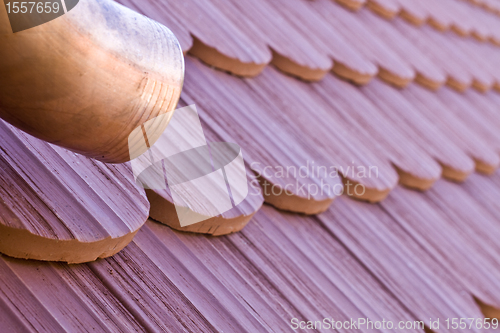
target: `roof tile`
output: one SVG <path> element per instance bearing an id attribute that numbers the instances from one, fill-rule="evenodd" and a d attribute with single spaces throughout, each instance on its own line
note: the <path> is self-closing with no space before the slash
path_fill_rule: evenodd
<path id="1" fill-rule="evenodd" d="M 135 186 L 129 165 L 108 165 L 82 156 L 34 138 L 1 121 L 0 126 L 0 163 L 3 171 L 0 181 L 0 189 L 3 199 L 0 205 L 0 222 L 1 234 L 0 251 L 14 257 L 73 262 L 84 262 L 112 255 L 122 249 L 130 240 L 147 219 L 149 207 L 144 191 Z"/>

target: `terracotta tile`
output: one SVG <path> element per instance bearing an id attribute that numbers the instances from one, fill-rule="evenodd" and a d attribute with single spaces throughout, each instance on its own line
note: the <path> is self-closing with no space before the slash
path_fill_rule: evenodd
<path id="1" fill-rule="evenodd" d="M 2 192 L 1 215 L 2 238 L 0 251 L 13 257 L 55 261 L 76 262 L 92 261 L 99 257 L 108 257 L 118 252 L 129 243 L 137 231 L 147 219 L 149 207 L 144 191 L 136 187 L 129 165 L 108 165 L 84 157 L 55 146 L 50 145 L 26 134 L 1 121 L 0 125 L 1 147 L 0 162 L 3 169 L 0 188 Z"/>

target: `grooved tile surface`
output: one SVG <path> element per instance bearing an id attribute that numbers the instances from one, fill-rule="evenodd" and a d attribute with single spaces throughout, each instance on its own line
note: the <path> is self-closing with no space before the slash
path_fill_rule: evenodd
<path id="1" fill-rule="evenodd" d="M 169 190 L 139 191 L 127 165 L 104 165 L 35 140 L 0 122 L 0 250 L 5 252 L 4 230 L 24 229 L 27 234 L 54 241 L 78 241 L 72 251 L 91 261 L 102 255 L 87 251 L 92 243 L 127 236 L 126 240 L 106 252 L 106 258 L 81 265 L 16 259 L 0 253 L 0 332 L 294 332 L 293 321 L 351 320 L 424 322 L 427 327 L 412 327 L 396 331 L 429 333 L 429 319 L 442 323 L 431 332 L 499 332 L 473 327 L 454 329 L 446 326 L 446 319 L 500 317 L 500 139 L 500 18 L 495 0 L 325 0 L 254 0 L 118 1 L 168 26 L 178 37 L 185 55 L 186 75 L 180 105 L 195 104 L 208 142 L 233 142 L 241 146 L 251 194 L 240 205 L 208 221 L 185 228 L 180 227 Z M 361 327 L 337 332 L 394 332 L 389 328 Z M 63 260 L 64 251 L 37 247 L 51 253 L 53 260 Z M 20 249 L 22 242 L 8 246 Z M 316 332 L 334 331 L 317 327 Z M 362 186 L 363 194 L 352 190 Z"/>
<path id="2" fill-rule="evenodd" d="M 1 121 L 0 126 L 0 186 L 1 196 L 0 209 L 1 247 L 2 251 L 16 257 L 49 260 L 79 262 L 92 260 L 100 256 L 109 256 L 123 248 L 147 219 L 149 207 L 144 191 L 135 186 L 130 166 L 124 165 L 111 166 L 76 154 L 34 138 Z"/>

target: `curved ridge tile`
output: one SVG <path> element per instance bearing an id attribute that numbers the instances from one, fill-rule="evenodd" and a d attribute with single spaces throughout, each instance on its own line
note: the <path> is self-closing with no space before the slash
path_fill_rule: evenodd
<path id="1" fill-rule="evenodd" d="M 125 6 L 162 24 L 170 29 L 174 33 L 180 44 L 183 52 L 185 54 L 191 49 L 193 42 L 192 38 L 189 32 L 183 24 L 177 20 L 176 16 L 171 14 L 170 10 L 164 1 L 153 1 L 127 0 L 114 0 Z"/>
<path id="2" fill-rule="evenodd" d="M 390 84 L 400 87 L 404 87 L 415 78 L 415 72 L 407 63 L 396 54 L 392 52 L 390 47 L 383 42 L 374 32 L 367 28 L 361 21 L 357 13 L 352 13 L 337 5 L 328 0 L 317 0 L 310 5 L 315 8 L 317 12 L 325 17 L 335 29 L 342 33 L 345 39 L 351 41 L 352 45 L 356 49 L 363 55 L 377 65 L 379 69 L 378 76 Z"/>
<path id="3" fill-rule="evenodd" d="M 74 263 L 92 261 L 100 257 L 111 256 L 124 248 L 147 219 L 149 208 L 144 192 L 135 185 L 129 165 L 107 165 L 84 157 L 41 141 L 30 136 L 1 121 L 0 126 L 0 163 L 3 171 L 0 180 L 0 188 L 2 200 L 0 204 L 0 252 L 18 258 L 69 262 Z"/>
<path id="4" fill-rule="evenodd" d="M 304 140 L 305 136 L 295 126 L 296 119 L 291 119 L 281 110 L 275 110 L 271 101 L 259 98 L 247 85 L 245 80 L 212 70 L 194 60 L 186 58 L 186 78 L 184 88 L 184 96 L 189 96 L 192 101 L 205 107 L 200 115 L 206 125 L 219 135 L 225 135 L 222 140 L 228 142 L 235 142 L 241 146 L 246 164 L 256 174 L 262 186 L 262 191 L 265 201 L 281 209 L 310 214 L 315 214 L 325 210 L 338 195 L 334 191 L 342 188 L 341 179 L 324 177 L 297 177 L 299 167 L 306 168 L 307 161 L 314 161 L 319 165 L 328 165 L 328 160 L 309 142 Z M 322 183 L 330 187 L 330 192 L 308 192 L 308 188 L 319 188 Z M 248 81 L 259 80 L 266 72 L 274 70 L 267 68 L 262 75 Z"/>
<path id="5" fill-rule="evenodd" d="M 456 181 L 462 181 L 468 177 L 474 170 L 475 166 L 474 161 L 444 135 L 440 131 L 433 123 L 421 116 L 415 106 L 411 103 L 397 90 L 378 81 L 373 81 L 370 85 L 360 88 L 365 95 L 384 113 L 385 117 L 393 122 L 411 138 L 417 144 L 441 164 L 443 171 L 443 177 Z"/>

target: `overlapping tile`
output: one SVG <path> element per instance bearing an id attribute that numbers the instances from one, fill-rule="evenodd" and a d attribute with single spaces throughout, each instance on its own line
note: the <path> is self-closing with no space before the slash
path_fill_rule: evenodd
<path id="1" fill-rule="evenodd" d="M 281 10 L 275 9 L 270 2 L 264 1 L 260 1 L 244 2 L 235 0 L 231 1 L 211 0 L 237 27 L 251 35 L 254 41 L 265 44 L 273 53 L 273 59 L 271 63 L 285 72 L 303 79 L 312 81 L 319 80 L 333 67 L 332 59 L 321 49 L 311 43 L 307 35 L 303 35 L 287 17 L 283 15 Z"/>
<path id="2" fill-rule="evenodd" d="M 498 309 L 500 305 L 500 295 L 495 292 L 498 288 L 498 256 L 499 248 L 496 240 L 498 236 L 498 203 L 496 199 L 500 194 L 498 189 L 499 177 L 498 171 L 493 177 L 474 175 L 462 185 L 441 181 L 431 190 L 423 196 L 416 196 L 410 191 L 398 189 L 381 205 L 388 214 L 415 239 L 418 243 L 429 251 L 440 266 L 445 268 L 468 289 L 470 293 L 483 302 Z"/>
<path id="3" fill-rule="evenodd" d="M 456 181 L 463 181 L 475 170 L 488 174 L 495 171 L 499 163 L 497 144 L 475 128 L 468 125 L 467 120 L 457 117 L 454 108 L 438 98 L 442 93 L 431 92 L 414 84 L 401 91 L 384 84 L 379 79 L 361 88 L 343 82 L 331 75 L 316 84 L 304 83 L 267 68 L 258 78 L 242 80 L 207 68 L 188 57 L 186 63 L 190 68 L 186 80 L 185 96 L 199 105 L 204 105 L 202 118 L 210 130 L 223 135 L 235 142 L 248 140 L 245 136 L 251 137 L 272 125 L 274 129 L 256 136 L 268 139 L 244 145 L 245 149 L 249 150 L 248 165 L 261 175 L 264 167 L 275 172 L 277 166 L 299 168 L 314 160 L 316 167 L 335 166 L 343 170 L 376 167 L 377 176 L 357 176 L 347 172 L 342 179 L 353 184 L 361 184 L 367 190 L 363 196 L 352 195 L 361 199 L 375 202 L 383 199 L 398 182 L 411 188 L 426 190 L 441 176 Z M 278 200 L 268 193 L 264 195 L 267 201 L 283 209 L 310 213 L 324 210 L 335 196 L 314 196 L 300 203 L 287 204 L 298 192 L 291 196 L 284 196 Z M 274 135 L 287 136 L 286 145 L 310 147 L 294 157 L 288 152 L 285 156 L 276 155 L 272 150 L 281 150 L 285 147 L 275 143 L 284 141 Z M 281 189 L 297 181 L 296 177 L 266 178 L 268 182 Z M 337 186 L 339 180 L 332 181 L 328 175 L 324 174 L 314 180 L 307 177 L 307 184 L 311 181 L 318 186 L 329 180 L 329 186 Z M 481 114 L 475 121 L 483 124 L 497 120 L 491 112 L 477 111 Z M 459 101 L 463 96 L 446 88 L 441 88 L 444 94 Z M 262 152 L 256 155 L 258 149 L 263 149 L 274 156 L 274 160 L 262 159 Z M 307 187 L 302 197 L 310 196 L 314 191 Z M 480 99 L 482 95 L 472 91 L 466 94 Z M 217 105 L 209 99 L 216 95 Z M 497 98 L 497 93 L 488 93 L 493 98 Z M 216 89 L 217 82 L 225 83 Z M 233 131 L 235 122 L 240 127 Z M 250 127 L 253 132 L 247 132 Z"/>
<path id="4" fill-rule="evenodd" d="M 442 86 L 446 81 L 446 75 L 442 68 L 435 63 L 431 57 L 422 49 L 416 46 L 410 39 L 397 29 L 392 23 L 380 18 L 366 10 L 361 10 L 356 13 L 358 20 L 374 33 L 388 46 L 410 65 L 416 73 L 415 81 L 424 86 L 434 90 Z"/>
<path id="5" fill-rule="evenodd" d="M 396 198 L 396 193 L 392 193 L 381 206 L 368 206 L 361 208 L 359 203 L 342 198 L 335 202 L 336 209 L 320 215 L 319 218 L 327 229 L 339 238 L 370 271 L 381 280 L 396 297 L 418 318 L 439 318 L 442 323 L 448 318 L 463 317 L 482 318 L 480 310 L 471 294 L 473 290 L 466 285 L 434 257 L 434 249 L 430 252 L 428 246 L 419 243 L 419 236 L 405 232 L 404 224 L 410 221 L 418 225 L 417 219 L 413 220 L 416 211 L 401 213 L 401 220 L 392 219 L 391 212 L 387 213 L 389 209 L 399 210 L 400 205 L 393 205 L 388 209 L 390 198 Z M 405 205 L 419 211 L 437 215 L 432 216 L 430 228 L 425 231 L 443 237 L 442 230 L 437 230 L 447 222 L 439 216 L 440 209 L 426 209 L 414 201 L 405 200 Z M 441 325 L 437 332 L 460 332 Z M 426 196 L 407 190 L 399 189 L 394 192 L 406 191 L 421 198 Z M 490 296 L 494 294 L 495 286 L 485 288 Z M 475 331 L 467 328 L 460 331 L 466 332 Z M 477 250 L 473 255 L 482 256 Z M 433 224 L 438 224 L 435 229 L 431 228 Z M 420 238 L 428 238 L 422 234 Z"/>
<path id="6" fill-rule="evenodd" d="M 326 209 L 336 195 L 332 189 L 342 187 L 340 178 L 333 179 L 301 177 L 297 176 L 298 168 L 306 165 L 308 161 L 315 161 L 320 165 L 327 165 L 325 157 L 316 150 L 308 147 L 309 140 L 296 126 L 296 122 L 287 120 L 286 114 L 273 108 L 270 101 L 263 100 L 253 93 L 243 80 L 208 68 L 196 60 L 187 57 L 186 64 L 188 68 L 184 89 L 184 100 L 188 103 L 204 106 L 199 109 L 201 120 L 213 131 L 219 134 L 223 141 L 234 142 L 240 145 L 249 168 L 254 171 L 262 182 L 272 183 L 263 189 L 263 194 L 267 201 L 281 208 L 306 213 L 314 213 Z M 321 179 L 329 186 L 331 191 L 312 195 L 305 190 L 309 186 L 321 186 Z M 278 166 L 285 168 L 283 174 L 276 176 Z M 295 172 L 286 172 L 287 167 L 293 167 Z"/>
<path id="7" fill-rule="evenodd" d="M 415 72 L 404 60 L 379 38 L 377 34 L 372 31 L 359 21 L 356 14 L 344 9 L 328 0 L 318 0 L 311 3 L 310 5 L 329 22 L 332 28 L 340 32 L 346 40 L 350 41 L 351 45 L 367 58 L 377 65 L 379 70 L 378 76 L 393 85 L 404 87 L 415 78 Z"/>
<path id="8" fill-rule="evenodd" d="M 496 292 L 498 281 L 498 231 L 493 227 L 500 208 L 494 198 L 475 196 L 489 186 L 488 193 L 498 193 L 499 176 L 495 174 L 493 181 L 477 175 L 463 186 L 442 181 L 426 195 L 399 188 L 380 206 L 340 198 L 329 211 L 315 218 L 280 212 L 269 206 L 264 207 L 241 233 L 215 238 L 177 232 L 151 221 L 147 222 L 130 245 L 114 257 L 83 265 L 70 265 L 18 260 L 0 256 L 0 303 L 8 323 L 21 331 L 34 329 L 55 332 L 93 330 L 128 331 L 237 331 L 241 332 L 291 330 L 292 318 L 305 321 L 332 318 L 339 320 L 364 318 L 374 321 L 423 321 L 427 326 L 430 318 L 441 318 L 440 332 L 448 332 L 444 323 L 445 318 L 483 318 L 474 298 L 494 309 L 500 305 Z M 407 329 L 412 332 L 424 332 L 418 329 Z M 361 332 L 373 331 L 360 327 Z M 473 271 L 484 272 L 476 276 Z"/>
<path id="9" fill-rule="evenodd" d="M 73 266 L 18 260 L 0 256 L 0 306 L 5 326 L 54 332 L 87 329 L 110 331 L 272 331 L 290 328 L 290 319 L 315 320 L 333 316 L 337 319 L 364 317 L 374 320 L 424 320 L 482 316 L 474 298 L 491 310 L 500 309 L 497 230 L 500 177 L 471 175 L 474 170 L 492 174 L 499 163 L 500 144 L 498 107 L 500 95 L 487 89 L 499 84 L 493 45 L 471 43 L 469 39 L 428 29 L 411 27 L 397 18 L 385 23 L 363 8 L 354 15 L 327 1 L 297 2 L 293 8 L 286 2 L 260 4 L 270 12 L 261 13 L 265 24 L 256 27 L 246 16 L 242 21 L 229 16 L 236 14 L 259 15 L 259 2 L 245 5 L 235 1 L 226 9 L 217 8 L 218 0 L 207 3 L 192 1 L 175 7 L 174 11 L 193 9 L 164 19 L 174 30 L 179 28 L 184 51 L 191 49 L 191 32 L 195 36 L 193 54 L 207 63 L 241 76 L 261 74 L 251 79 L 242 79 L 210 68 L 188 56 L 186 60 L 187 73 L 183 103 L 196 103 L 209 141 L 234 141 L 242 146 L 251 182 L 259 192 L 234 210 L 201 224 L 184 229 L 175 223 L 175 211 L 169 191 L 149 191 L 152 217 L 176 229 L 220 235 L 241 229 L 255 212 L 255 219 L 239 234 L 217 238 L 179 233 L 157 223 L 149 221 L 125 250 L 113 257 L 90 264 Z M 83 216 L 95 208 L 98 216 L 118 223 L 113 214 L 135 213 L 142 216 L 147 206 L 141 191 L 137 190 L 126 167 L 105 167 L 54 148 L 41 151 L 36 148 L 21 151 L 42 161 L 53 155 L 69 166 L 65 174 L 54 178 L 59 190 L 79 186 L 83 198 L 73 200 L 72 205 L 88 209 L 77 212 Z M 303 167 L 312 161 L 317 166 L 364 167 L 377 166 L 377 178 L 345 174 L 341 177 L 276 175 L 277 167 Z M 412 8 L 411 19 L 417 23 L 428 14 L 424 5 L 404 5 L 404 1 L 370 0 L 366 5 L 388 18 Z M 368 193 L 357 198 L 374 202 L 389 197 L 377 206 L 350 200 L 335 193 L 311 193 L 309 186 L 343 186 L 347 181 L 364 185 Z M 475 28 L 473 22 L 461 22 L 456 10 L 435 18 L 434 26 L 465 35 Z M 112 181 L 130 190 L 115 210 L 108 201 Z M 239 31 L 218 50 L 220 36 L 210 36 L 202 29 L 209 24 L 220 24 L 226 35 Z M 150 3 L 140 10 L 159 19 L 168 13 L 164 4 Z M 266 206 L 260 210 L 263 195 L 267 202 L 281 209 L 310 214 L 326 211 L 318 217 L 295 215 Z M 317 83 L 304 83 L 265 66 L 271 61 L 284 72 L 309 80 L 323 79 Z M 358 83 L 372 82 L 360 88 L 327 73 L 331 56 L 336 74 Z M 414 79 L 435 91 L 445 80 L 462 95 L 445 86 L 433 93 L 409 82 Z M 93 172 L 90 179 L 67 176 L 81 170 L 78 162 Z M 381 68 L 381 78 L 405 89 L 399 90 L 371 77 Z M 48 162 L 42 165 L 52 177 L 59 166 Z M 364 1 L 338 1 L 358 10 Z M 95 224 L 84 222 L 99 232 L 106 224 L 97 219 Z M 407 187 L 428 191 L 423 193 L 395 187 L 398 181 Z M 274 14 L 291 21 L 270 24 Z M 68 238 L 90 237 L 78 229 Z M 132 222 L 117 229 L 133 234 Z M 295 34 L 301 35 L 298 45 L 282 44 L 294 39 Z M 207 17 L 187 24 L 188 15 Z M 441 176 L 466 183 L 457 184 L 437 179 Z M 294 32 L 281 41 L 280 29 Z M 392 39 L 401 40 L 401 45 L 389 46 Z M 287 187 L 293 189 L 291 195 L 282 193 Z M 266 37 L 265 29 L 277 28 Z M 485 62 L 477 61 L 480 54 L 485 55 Z M 55 208 L 46 216 L 60 214 Z M 24 160 L 19 153 L 14 161 Z M 25 177 L 24 183 L 35 181 Z"/>
<path id="10" fill-rule="evenodd" d="M 373 76 L 377 74 L 377 69 L 374 63 L 367 57 L 357 50 L 354 46 L 336 27 L 332 27 L 332 22 L 320 15 L 311 8 L 310 3 L 298 0 L 288 1 L 281 0 L 277 2 L 273 1 L 265 0 L 272 5 L 283 14 L 284 19 L 288 20 L 306 39 L 310 40 L 315 47 L 324 52 L 334 60 L 333 72 L 346 79 L 361 84 L 368 82 Z M 282 32 L 286 34 L 287 30 Z"/>
<path id="11" fill-rule="evenodd" d="M 183 231 L 209 234 L 218 236 L 239 231 L 244 228 L 253 216 L 261 207 L 264 201 L 258 181 L 253 173 L 247 168 L 246 172 L 246 176 L 248 192 L 242 202 L 225 212 L 216 211 L 213 217 L 205 216 L 208 218 L 198 223 L 182 226 L 178 214 L 178 209 L 186 206 L 180 206 L 179 202 L 176 203 L 172 196 L 170 188 L 160 189 L 147 189 L 146 194 L 151 204 L 150 217 L 155 220 L 167 225 L 174 229 Z M 215 132 L 205 124 L 202 123 L 204 137 L 209 145 L 216 142 L 224 142 L 223 137 L 228 137 L 224 133 L 222 128 L 219 128 L 219 134 Z M 204 199 L 195 197 L 191 201 L 196 202 Z M 212 206 L 212 203 L 209 201 L 202 206 Z M 184 106 L 188 104 L 181 99 L 180 104 Z M 168 146 L 172 143 L 166 143 Z"/>
<path id="12" fill-rule="evenodd" d="M 211 65 L 238 75 L 247 76 L 257 75 L 271 61 L 272 53 L 261 39 L 255 38 L 247 31 L 243 31 L 238 27 L 213 3 L 208 1 L 192 0 L 182 2 L 167 0 L 145 8 L 143 13 L 158 16 L 162 15 L 175 17 L 169 20 L 175 22 L 171 29 L 176 34 L 178 29 L 184 36 L 186 31 L 192 36 L 193 42 L 189 52 Z M 142 2 L 129 0 L 123 3 L 138 8 L 143 7 Z M 159 14 L 155 8 L 161 8 Z"/>
<path id="13" fill-rule="evenodd" d="M 498 15 L 500 15 L 500 4 L 495 0 L 467 0 L 474 4 L 479 6 L 492 12 Z"/>
<path id="14" fill-rule="evenodd" d="M 475 132 L 469 129 L 468 124 L 458 117 L 443 103 L 437 98 L 436 94 L 427 91 L 417 86 L 411 86 L 401 94 L 419 110 L 419 113 L 439 128 L 440 132 L 444 134 L 450 141 L 455 143 L 464 152 L 475 161 L 475 170 L 486 174 L 492 174 L 498 167 L 500 163 L 500 157 L 495 149 L 490 145 L 489 141 L 483 139 Z"/>
<path id="15" fill-rule="evenodd" d="M 378 81 L 374 81 L 369 85 L 360 89 L 378 108 L 382 113 L 384 118 L 388 119 L 423 149 L 441 164 L 443 177 L 453 180 L 461 181 L 468 177 L 475 169 L 475 165 L 473 160 L 449 138 L 432 122 L 422 115 L 418 108 L 409 101 L 398 91 L 385 85 Z"/>
<path id="16" fill-rule="evenodd" d="M 411 188 L 422 190 L 430 188 L 435 181 L 441 177 L 442 169 L 433 157 L 414 140 L 410 137 L 398 118 L 387 117 L 381 109 L 357 88 L 330 75 L 320 83 L 312 85 L 319 98 L 325 99 L 326 107 L 334 116 L 334 121 L 340 123 L 342 127 L 348 129 L 354 135 L 369 149 L 378 155 L 383 156 L 394 165 L 398 173 L 400 183 Z"/>
<path id="17" fill-rule="evenodd" d="M 155 4 L 140 5 L 132 0 L 123 0 L 123 3 L 167 24 L 179 35 L 183 49 L 212 66 L 242 76 L 254 76 L 260 74 L 266 65 L 272 64 L 284 72 L 308 81 L 319 81 L 331 70 L 341 77 L 359 84 L 366 84 L 376 75 L 391 84 L 402 87 L 414 80 L 432 89 L 436 89 L 443 84 L 443 75 L 447 76 L 447 83 L 462 91 L 472 86 L 481 91 L 485 91 L 496 85 L 500 85 L 498 70 L 488 70 L 496 67 L 499 49 L 488 43 L 493 49 L 488 50 L 476 40 L 494 39 L 500 25 L 500 19 L 480 10 L 474 15 L 468 15 L 470 5 L 457 0 L 449 0 L 435 4 L 431 1 L 420 2 L 401 0 L 369 1 L 366 5 L 374 10 L 360 9 L 352 13 L 331 0 L 318 0 L 307 2 L 302 0 L 280 1 L 261 0 L 249 3 L 233 1 L 223 3 L 218 0 L 200 2 L 195 0 L 185 1 L 182 5 L 165 1 Z M 402 23 L 395 13 L 412 22 L 419 24 L 425 21 L 444 32 L 437 32 L 428 25 L 419 28 Z M 168 6 L 186 14 L 171 16 L 165 11 Z M 381 20 L 371 11 L 376 11 L 390 20 Z M 190 18 L 203 16 L 203 20 Z"/>
<path id="18" fill-rule="evenodd" d="M 457 35 L 465 37 L 472 36 L 481 41 L 490 41 L 491 43 L 498 44 L 499 35 L 498 30 L 499 24 L 498 17 L 479 8 L 465 1 L 455 0 L 443 0 L 438 2 L 430 0 L 415 1 L 405 0 L 372 0 L 365 3 L 359 3 L 358 6 L 350 6 L 349 2 L 345 3 L 338 1 L 339 3 L 352 10 L 358 10 L 365 6 L 375 13 L 387 19 L 392 19 L 398 15 L 414 25 L 419 26 L 425 23 L 442 32 L 450 30 L 454 31 Z M 491 10 L 494 7 L 482 6 Z"/>
<path id="19" fill-rule="evenodd" d="M 2 171 L 0 181 L 0 188 L 2 200 L 0 204 L 0 252 L 19 258 L 72 262 L 85 262 L 113 255 L 127 245 L 148 217 L 149 207 L 144 191 L 136 187 L 129 165 L 107 165 L 87 158 L 38 140 L 1 121 L 0 126 L 0 162 Z"/>
<path id="20" fill-rule="evenodd" d="M 391 19 L 395 17 L 401 10 L 401 6 L 398 0 L 369 0 L 365 6 L 369 8 L 374 12 L 383 17 L 387 19 Z"/>

